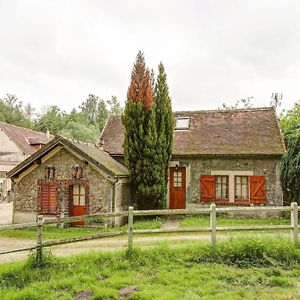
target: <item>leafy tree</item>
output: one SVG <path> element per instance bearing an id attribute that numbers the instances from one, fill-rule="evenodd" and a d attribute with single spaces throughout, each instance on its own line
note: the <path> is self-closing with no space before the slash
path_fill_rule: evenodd
<path id="1" fill-rule="evenodd" d="M 167 77 L 164 67 L 162 63 L 160 63 L 159 68 L 159 72 L 156 83 L 155 88 L 155 104 L 154 108 L 156 117 L 157 139 L 157 145 L 156 147 L 158 160 L 161 166 L 161 175 L 162 183 L 161 181 L 160 200 L 160 206 L 166 207 L 166 199 L 168 176 L 169 167 L 169 163 L 172 153 L 173 135 L 174 125 L 174 121 L 171 104 L 171 100 L 169 96 L 169 91 L 168 86 L 166 81 Z"/>
<path id="2" fill-rule="evenodd" d="M 36 109 L 29 103 L 28 104 L 27 103 L 23 109 L 24 114 L 25 118 L 31 121 L 32 123 L 35 115 L 35 113 Z"/>
<path id="3" fill-rule="evenodd" d="M 86 117 L 88 124 L 96 124 L 98 111 L 98 105 L 99 97 L 96 96 L 92 94 L 89 94 L 88 98 L 82 103 L 80 107 L 82 114 Z"/>
<path id="4" fill-rule="evenodd" d="M 59 109 L 59 107 L 55 106 L 51 106 L 46 108 L 46 112 L 44 114 L 40 115 L 35 125 L 35 129 L 39 131 L 45 132 L 48 130 L 53 134 L 59 134 L 64 127 L 66 122 L 66 114 Z"/>
<path id="5" fill-rule="evenodd" d="M 118 115 L 122 113 L 123 109 L 122 109 L 121 105 L 117 99 L 117 97 L 116 96 L 112 96 L 110 100 L 107 100 L 107 104 L 109 105 L 109 113 L 114 115 Z"/>
<path id="6" fill-rule="evenodd" d="M 287 153 L 283 157 L 281 162 L 280 177 L 282 187 L 284 196 L 285 204 L 288 204 L 294 201 L 300 204 L 300 136 L 292 139 L 289 143 L 289 147 Z"/>
<path id="7" fill-rule="evenodd" d="M 32 124 L 31 120 L 26 117 L 23 111 L 23 105 L 21 101 L 18 101 L 17 97 L 14 95 L 8 94 L 2 99 L 0 99 L 0 121 L 15 125 L 20 126 L 31 128 L 33 124 Z"/>
<path id="8" fill-rule="evenodd" d="M 298 101 L 291 110 L 286 111 L 288 112 L 283 111 L 280 116 L 280 125 L 284 139 L 287 145 L 292 141 L 298 138 L 300 138 L 300 101 Z"/>
<path id="9" fill-rule="evenodd" d="M 98 132 L 94 125 L 89 125 L 80 123 L 73 121 L 71 121 L 66 124 L 66 126 L 61 130 L 60 134 L 68 138 L 71 138 L 85 142 L 94 143 L 96 143 L 98 136 Z"/>
<path id="10" fill-rule="evenodd" d="M 97 107 L 97 117 L 96 124 L 98 128 L 98 130 L 100 133 L 103 129 L 105 125 L 106 121 L 108 117 L 108 112 L 105 101 L 103 100 L 99 100 Z"/>
<path id="11" fill-rule="evenodd" d="M 124 153 L 125 163 L 130 172 L 135 196 L 138 207 L 142 209 L 147 208 L 154 208 L 158 201 L 160 195 L 159 190 L 161 187 L 159 180 L 160 174 L 157 170 L 157 159 L 155 150 L 157 142 L 157 135 L 156 128 L 155 113 L 152 109 L 153 101 L 153 91 L 150 71 L 146 67 L 143 53 L 138 52 L 131 76 L 131 80 L 127 95 L 127 100 L 122 120 L 125 128 L 124 149 Z"/>
<path id="12" fill-rule="evenodd" d="M 101 132 L 104 126 L 108 116 L 108 112 L 105 101 L 101 99 L 97 96 L 90 94 L 86 100 L 87 101 L 83 102 L 81 106 L 80 105 L 81 112 L 86 119 L 88 124 L 93 125 L 97 128 L 99 132 Z"/>

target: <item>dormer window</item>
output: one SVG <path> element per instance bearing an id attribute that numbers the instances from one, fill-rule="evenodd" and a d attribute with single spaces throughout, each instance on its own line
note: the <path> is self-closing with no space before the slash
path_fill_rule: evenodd
<path id="1" fill-rule="evenodd" d="M 175 130 L 188 130 L 189 128 L 189 124 L 190 118 L 188 117 L 177 117 L 175 123 Z"/>

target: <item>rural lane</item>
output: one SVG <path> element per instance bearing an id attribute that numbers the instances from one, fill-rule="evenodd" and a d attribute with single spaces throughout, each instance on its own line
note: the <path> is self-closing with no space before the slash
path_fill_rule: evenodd
<path id="1" fill-rule="evenodd" d="M 119 251 L 127 248 L 127 235 L 122 237 L 114 237 L 78 242 L 56 246 L 49 248 L 54 255 L 61 256 L 65 256 L 99 251 L 104 252 Z M 153 236 L 146 235 L 134 236 L 134 246 L 141 248 L 149 248 L 166 242 L 170 246 L 183 246 L 188 243 L 205 242 L 209 242 L 210 238 L 210 234 L 188 234 L 172 234 L 166 235 L 164 234 Z M 0 251 L 32 246 L 37 242 L 35 240 L 1 237 L 0 235 Z M 228 234 L 217 234 L 217 240 L 229 238 L 233 236 L 261 236 L 273 236 L 287 237 L 289 233 L 266 233 L 260 234 L 246 233 L 240 232 L 242 233 Z M 0 264 L 3 263 L 23 260 L 28 257 L 29 251 L 12 253 L 0 255 Z"/>

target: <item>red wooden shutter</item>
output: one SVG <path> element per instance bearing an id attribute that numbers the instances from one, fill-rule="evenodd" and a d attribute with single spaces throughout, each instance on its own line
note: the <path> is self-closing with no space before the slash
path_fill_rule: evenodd
<path id="1" fill-rule="evenodd" d="M 41 186 L 40 201 L 41 209 L 41 213 L 43 214 L 47 214 L 49 211 L 49 187 L 48 183 L 42 183 Z"/>
<path id="2" fill-rule="evenodd" d="M 265 204 L 266 200 L 266 180 L 265 176 L 251 176 L 249 177 L 250 189 L 250 203 L 259 204 Z"/>
<path id="3" fill-rule="evenodd" d="M 55 183 L 50 183 L 49 186 L 49 213 L 52 214 L 56 214 L 57 212 L 58 197 L 57 192 L 57 184 Z"/>
<path id="4" fill-rule="evenodd" d="M 201 196 L 200 194 L 201 199 L 200 200 L 204 202 L 211 202 L 215 201 L 216 187 L 216 176 L 206 175 L 204 176 L 200 176 L 200 190 Z"/>
<path id="5" fill-rule="evenodd" d="M 41 191 L 40 195 L 41 213 L 44 214 L 56 214 L 57 212 L 57 202 L 58 197 L 57 190 L 57 184 L 55 183 L 44 182 L 42 183 L 41 184 Z"/>

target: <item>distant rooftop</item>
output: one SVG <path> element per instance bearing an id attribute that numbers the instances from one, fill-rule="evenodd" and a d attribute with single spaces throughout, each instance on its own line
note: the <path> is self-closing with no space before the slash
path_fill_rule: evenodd
<path id="1" fill-rule="evenodd" d="M 41 144 L 39 145 L 44 145 L 48 143 L 53 137 L 52 135 L 47 136 L 47 133 L 40 132 L 30 129 L 9 124 L 8 123 L 0 122 L 0 130 L 3 130 L 7 135 L 19 148 L 24 154 L 29 155 L 33 154 L 37 149 L 38 148 L 34 147 L 36 145 Z"/>

